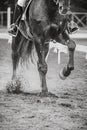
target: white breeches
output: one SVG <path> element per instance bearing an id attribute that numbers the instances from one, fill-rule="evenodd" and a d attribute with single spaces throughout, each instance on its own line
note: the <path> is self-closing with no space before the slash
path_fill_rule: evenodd
<path id="1" fill-rule="evenodd" d="M 22 7 L 24 7 L 27 0 L 18 0 L 17 4 Z"/>

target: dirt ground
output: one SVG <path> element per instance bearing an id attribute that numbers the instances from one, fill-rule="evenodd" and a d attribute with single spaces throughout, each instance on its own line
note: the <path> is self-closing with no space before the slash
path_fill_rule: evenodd
<path id="1" fill-rule="evenodd" d="M 75 69 L 70 76 L 70 77 L 65 80 L 61 80 L 59 77 L 59 73 L 60 69 L 66 65 L 68 59 L 66 54 L 62 54 L 61 63 L 59 66 L 57 63 L 57 54 L 52 52 L 54 51 L 52 49 L 47 61 L 48 65 L 48 69 L 47 80 L 48 88 L 51 93 L 53 93 L 53 95 L 46 97 L 42 97 L 38 95 L 40 88 L 38 82 L 36 85 L 35 76 L 37 79 L 38 75 L 37 77 L 34 72 L 30 74 L 31 80 L 30 86 L 27 90 L 28 83 L 25 84 L 26 91 L 32 90 L 32 92 L 28 94 L 24 93 L 18 94 L 8 94 L 6 91 L 6 86 L 7 82 L 11 80 L 12 71 L 11 58 L 11 52 L 10 45 L 9 43 L 8 45 L 6 40 L 0 40 L 0 130 L 87 130 L 87 61 L 85 58 L 85 53 L 75 52 Z M 86 45 L 86 40 L 75 40 L 76 42 L 77 43 Z M 35 86 L 33 88 L 33 90 L 31 86 Z M 31 76 L 34 75 L 34 78 Z"/>

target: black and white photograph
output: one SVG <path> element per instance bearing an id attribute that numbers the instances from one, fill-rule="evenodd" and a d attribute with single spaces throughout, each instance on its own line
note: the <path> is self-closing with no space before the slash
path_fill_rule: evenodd
<path id="1" fill-rule="evenodd" d="M 87 0 L 0 0 L 0 130 L 87 130 Z"/>

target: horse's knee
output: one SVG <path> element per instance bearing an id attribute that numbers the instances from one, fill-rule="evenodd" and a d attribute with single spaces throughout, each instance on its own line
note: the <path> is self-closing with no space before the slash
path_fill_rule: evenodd
<path id="1" fill-rule="evenodd" d="M 47 64 L 45 63 L 43 64 L 38 62 L 38 64 L 37 62 L 39 72 L 43 73 L 44 74 L 48 73 L 47 72 Z"/>
<path id="2" fill-rule="evenodd" d="M 68 46 L 68 47 L 70 51 L 74 51 L 76 47 L 76 45 L 74 41 L 72 40 L 70 40 Z"/>

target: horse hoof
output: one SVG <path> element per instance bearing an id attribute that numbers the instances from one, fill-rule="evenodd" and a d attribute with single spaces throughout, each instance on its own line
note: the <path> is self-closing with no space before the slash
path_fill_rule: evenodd
<path id="1" fill-rule="evenodd" d="M 42 97 L 47 97 L 48 96 L 48 92 L 41 92 L 40 95 Z"/>
<path id="2" fill-rule="evenodd" d="M 63 80 L 64 80 L 68 77 L 64 76 L 63 71 L 64 73 L 64 69 L 67 69 L 65 68 L 63 69 L 61 69 L 59 73 L 59 77 Z"/>
<path id="3" fill-rule="evenodd" d="M 8 82 L 6 86 L 8 94 L 9 93 L 20 93 L 21 92 L 20 88 L 21 90 L 21 82 L 18 80 L 13 80 L 10 82 Z"/>

